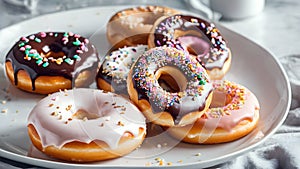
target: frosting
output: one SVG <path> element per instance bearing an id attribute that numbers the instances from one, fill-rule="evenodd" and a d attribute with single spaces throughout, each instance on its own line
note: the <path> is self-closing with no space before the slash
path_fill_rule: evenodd
<path id="1" fill-rule="evenodd" d="M 227 81 L 214 81 L 213 84 L 214 92 L 217 95 L 222 95 L 222 94 L 226 97 L 218 100 L 222 100 L 225 102 L 207 110 L 207 112 L 195 122 L 206 126 L 206 128 L 212 131 L 216 128 L 222 128 L 230 132 L 237 124 L 243 120 L 252 120 L 254 116 L 255 111 L 259 109 L 259 103 L 257 99 L 253 93 L 246 88 L 240 85 Z M 216 100 L 213 96 L 212 105 Z M 230 100 L 226 100 L 226 98 L 230 98 Z"/>
<path id="2" fill-rule="evenodd" d="M 195 57 L 191 56 L 186 52 L 182 50 L 178 50 L 174 48 L 166 47 L 156 47 L 145 52 L 137 61 L 132 68 L 132 79 L 134 88 L 136 89 L 139 95 L 139 99 L 144 99 L 150 102 L 153 113 L 156 113 L 164 111 L 170 112 L 176 123 L 178 122 L 181 117 L 188 113 L 195 111 L 200 111 L 204 109 L 206 99 L 212 90 L 212 85 L 209 80 L 205 70 L 196 59 Z M 168 92 L 159 84 L 157 74 L 160 70 L 165 71 L 177 81 L 177 85 L 182 89 L 178 92 Z"/>
<path id="3" fill-rule="evenodd" d="M 147 45 L 137 45 L 139 46 L 131 47 L 127 47 L 121 48 L 118 50 L 112 52 L 108 55 L 106 56 L 104 61 L 100 68 L 99 72 L 97 77 L 103 79 L 110 84 L 111 84 L 114 89 L 115 94 L 116 93 L 123 93 L 127 94 L 127 83 L 126 81 L 130 70 L 132 65 L 137 59 L 140 55 L 141 55 L 148 49 Z"/>
<path id="4" fill-rule="evenodd" d="M 140 7 L 136 7 L 123 10 L 115 14 L 115 16 L 110 20 L 114 20 L 119 19 L 119 20 L 122 25 L 126 25 L 131 29 L 142 28 L 141 32 L 149 33 L 150 30 L 153 25 L 154 22 L 160 17 L 166 15 L 171 15 L 176 12 L 175 11 L 175 10 L 169 8 L 157 6 L 138 6 Z"/>
<path id="5" fill-rule="evenodd" d="M 225 41 L 218 30 L 213 23 L 209 23 L 199 18 L 193 16 L 181 15 L 175 15 L 166 18 L 159 23 L 156 27 L 154 31 L 154 42 L 155 46 L 163 46 L 165 45 L 187 50 L 188 48 L 192 48 L 196 55 L 198 60 L 202 62 L 207 69 L 210 70 L 214 68 L 222 68 L 226 60 L 229 56 L 229 51 Z M 178 37 L 176 31 L 181 31 L 185 32 L 182 36 Z"/>
<path id="6" fill-rule="evenodd" d="M 97 68 L 99 60 L 95 49 L 93 45 L 85 38 L 71 32 L 39 32 L 39 33 L 30 35 L 26 37 L 21 37 L 20 39 L 9 52 L 6 57 L 6 61 L 10 61 L 13 66 L 14 72 L 15 86 L 18 83 L 17 74 L 19 70 L 25 70 L 29 75 L 31 79 L 32 83 L 32 90 L 35 90 L 35 79 L 41 76 L 62 76 L 72 81 L 72 87 L 75 86 L 74 82 L 77 77 L 82 71 L 87 70 L 95 72 Z"/>
<path id="7" fill-rule="evenodd" d="M 228 57 L 228 51 L 224 51 L 223 54 L 218 56 L 218 58 L 216 57 L 211 57 L 210 54 L 210 44 L 206 41 L 198 37 L 194 36 L 181 36 L 183 37 L 178 37 L 178 40 L 182 46 L 184 46 L 187 51 L 189 47 L 193 52 L 194 53 L 196 53 L 197 57 L 200 58 L 201 61 L 204 65 L 206 69 L 210 70 L 214 68 L 222 68 L 224 64 Z"/>
<path id="8" fill-rule="evenodd" d="M 126 99 L 118 95 L 100 90 L 80 88 L 80 89 L 67 90 L 62 92 L 58 92 L 50 95 L 41 100 L 32 110 L 28 118 L 28 124 L 32 124 L 35 128 L 41 139 L 42 144 L 44 148 L 52 145 L 60 148 L 65 144 L 74 141 L 79 141 L 84 143 L 88 143 L 99 140 L 103 141 L 109 145 L 112 149 L 117 147 L 120 139 L 125 132 L 128 132 L 137 137 L 141 128 L 145 129 L 145 119 L 141 112 L 132 104 Z"/>

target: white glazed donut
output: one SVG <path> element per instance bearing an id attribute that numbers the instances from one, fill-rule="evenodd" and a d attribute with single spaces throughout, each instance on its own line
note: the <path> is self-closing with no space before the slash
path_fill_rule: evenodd
<path id="1" fill-rule="evenodd" d="M 205 112 L 203 116 L 197 120 L 194 124 L 182 127 L 175 127 L 167 129 L 170 134 L 176 138 L 182 140 L 186 142 L 200 144 L 210 144 L 227 142 L 235 140 L 244 136 L 251 132 L 257 125 L 259 118 L 259 110 L 260 108 L 259 103 L 255 95 L 248 89 L 241 85 L 228 81 L 214 81 L 213 83 L 214 89 L 212 102 L 209 109 Z"/>
<path id="2" fill-rule="evenodd" d="M 109 91 L 120 94 L 128 95 L 127 88 L 127 82 L 126 82 L 128 75 L 129 72 L 133 63 L 137 60 L 137 58 L 147 50 L 148 50 L 148 46 L 146 45 L 136 45 L 138 46 L 134 46 L 121 48 L 112 52 L 106 56 L 98 72 L 96 80 L 97 82 L 97 87 L 102 90 Z"/>
<path id="3" fill-rule="evenodd" d="M 139 110 L 125 98 L 109 92 L 108 93 L 101 90 L 87 89 L 81 89 L 67 90 L 63 92 L 58 92 L 48 96 L 40 101 L 32 110 L 28 118 L 28 130 L 31 141 L 36 148 L 48 155 L 63 160 L 79 162 L 88 162 L 115 158 L 129 153 L 138 147 L 142 142 L 145 136 L 146 132 L 145 118 Z"/>

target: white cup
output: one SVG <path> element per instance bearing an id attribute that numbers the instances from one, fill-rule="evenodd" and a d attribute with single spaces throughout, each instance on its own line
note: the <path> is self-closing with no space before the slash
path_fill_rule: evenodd
<path id="1" fill-rule="evenodd" d="M 222 18 L 229 19 L 242 19 L 256 15 L 263 11 L 265 4 L 265 0 L 205 0 L 190 0 L 190 3 L 194 5 L 194 8 L 196 8 L 199 10 L 206 11 L 211 10 L 212 12 L 216 12 L 222 14 Z"/>

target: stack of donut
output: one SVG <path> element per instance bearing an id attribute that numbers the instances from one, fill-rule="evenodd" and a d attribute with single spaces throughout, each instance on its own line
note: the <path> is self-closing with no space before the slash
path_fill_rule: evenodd
<path id="1" fill-rule="evenodd" d="M 28 119 L 28 131 L 30 139 L 35 147 L 49 156 L 68 161 L 81 162 L 89 162 L 116 158 L 129 153 L 141 145 L 146 135 L 146 122 L 161 126 L 172 136 L 181 141 L 197 144 L 208 144 L 221 143 L 235 140 L 244 136 L 251 132 L 257 124 L 259 117 L 259 104 L 255 96 L 250 90 L 243 86 L 223 79 L 231 64 L 231 52 L 220 32 L 215 25 L 195 16 L 185 15 L 174 9 L 157 6 L 148 6 L 125 9 L 112 16 L 107 25 L 107 37 L 112 46 L 101 65 L 95 48 L 88 39 L 71 32 L 41 32 L 20 38 L 6 56 L 6 70 L 7 76 L 13 85 L 25 91 L 34 93 L 49 94 L 36 105 L 30 113 Z M 89 79 L 95 79 L 98 89 L 86 88 L 93 81 Z"/>
<path id="2" fill-rule="evenodd" d="M 259 116 L 259 104 L 254 94 L 248 89 L 243 86 L 233 82 L 223 80 L 231 65 L 231 51 L 222 35 L 215 25 L 195 16 L 179 14 L 181 13 L 173 9 L 153 6 L 126 9 L 118 12 L 109 20 L 107 28 L 107 36 L 112 46 L 112 50 L 107 55 L 98 73 L 97 80 L 98 88 L 123 94 L 128 97 L 143 113 L 149 122 L 162 126 L 172 136 L 185 142 L 199 144 L 208 144 L 221 143 L 235 140 L 246 135 L 254 129 L 257 124 Z M 156 16 L 149 19 L 150 11 L 161 11 L 160 18 Z M 144 30 L 140 28 L 147 25 Z"/>

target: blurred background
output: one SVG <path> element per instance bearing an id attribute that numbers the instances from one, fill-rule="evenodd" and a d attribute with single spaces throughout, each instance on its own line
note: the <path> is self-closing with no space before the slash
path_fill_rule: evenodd
<path id="1" fill-rule="evenodd" d="M 183 9 L 187 7 L 187 4 L 185 0 L 153 0 L 149 1 L 145 0 L 0 0 L 0 28 L 2 28 L 21 21 L 27 19 L 45 14 L 62 11 L 87 7 L 103 6 L 112 5 L 143 5 L 152 4 L 161 5 L 165 5 L 176 8 Z"/>

